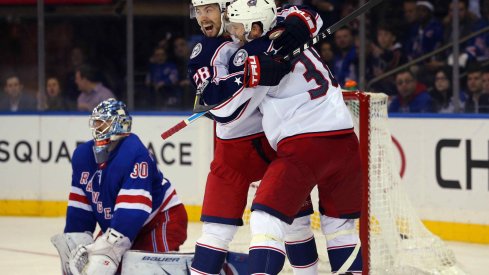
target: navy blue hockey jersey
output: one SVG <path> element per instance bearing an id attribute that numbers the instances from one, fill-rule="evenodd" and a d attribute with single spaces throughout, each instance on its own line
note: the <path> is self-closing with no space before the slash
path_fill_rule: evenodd
<path id="1" fill-rule="evenodd" d="M 68 205 L 65 232 L 94 232 L 97 222 L 104 233 L 110 227 L 123 234 L 133 241 L 142 227 L 149 222 L 159 212 L 170 208 L 181 203 L 169 181 L 165 179 L 157 167 L 156 161 L 143 144 L 137 135 L 131 134 L 121 140 L 115 149 L 111 151 L 105 169 L 100 169 L 95 160 L 93 149 L 94 141 L 89 141 L 77 147 L 72 157 L 72 185 Z"/>

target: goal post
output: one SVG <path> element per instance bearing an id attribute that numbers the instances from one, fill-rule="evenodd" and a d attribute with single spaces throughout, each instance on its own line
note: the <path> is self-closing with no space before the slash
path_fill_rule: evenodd
<path id="1" fill-rule="evenodd" d="M 440 238 L 433 234 L 423 225 L 409 199 L 401 180 L 399 168 L 396 163 L 395 152 L 388 123 L 388 95 L 381 93 L 374 93 L 354 91 L 343 91 L 343 98 L 349 109 L 354 123 L 355 131 L 359 139 L 362 163 L 362 215 L 357 226 L 362 245 L 363 269 L 362 275 L 382 275 L 387 274 L 406 275 L 429 274 L 458 275 L 466 273 L 458 267 L 454 254 L 443 242 Z M 320 220 L 319 213 L 315 212 L 311 219 L 311 225 L 314 231 L 319 257 L 319 274 L 330 274 L 326 245 L 326 241 L 320 229 Z M 246 252 L 251 238 L 248 225 L 238 231 L 238 236 L 231 244 L 231 250 L 242 252 Z M 249 206 L 260 183 L 252 184 L 248 197 Z M 291 267 L 286 265 L 280 274 L 292 274 Z M 249 223 L 249 208 L 243 217 L 244 223 Z M 316 189 L 312 194 L 313 205 L 317 206 Z"/>
<path id="2" fill-rule="evenodd" d="M 343 94 L 343 98 L 348 105 L 354 121 L 356 130 L 359 140 L 359 147 L 362 160 L 361 165 L 362 171 L 369 171 L 369 163 L 368 159 L 369 153 L 369 133 L 370 129 L 369 125 L 370 117 L 370 96 L 366 93 L 350 91 L 345 91 Z M 360 218 L 359 231 L 360 239 L 362 244 L 363 274 L 369 274 L 369 240 L 368 236 L 369 226 L 368 218 L 369 192 L 369 178 L 365 172 L 362 178 L 362 214 Z M 358 113 L 358 117 L 354 115 Z M 351 102 L 358 102 L 355 104 Z M 362 122 L 360 121 L 364 118 Z"/>
<path id="3" fill-rule="evenodd" d="M 387 112 L 388 98 L 384 93 L 350 92 L 346 91 L 342 93 L 354 121 L 356 132 L 359 138 L 362 162 L 363 181 L 362 212 L 359 228 L 362 243 L 363 269 L 363 274 L 466 274 L 457 266 L 454 254 L 443 242 L 440 238 L 433 234 L 423 225 L 410 201 L 402 183 L 394 155 L 394 148 L 388 125 L 388 116 Z"/>

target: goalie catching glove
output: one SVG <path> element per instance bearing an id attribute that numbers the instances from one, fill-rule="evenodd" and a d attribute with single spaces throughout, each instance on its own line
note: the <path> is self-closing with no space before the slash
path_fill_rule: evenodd
<path id="1" fill-rule="evenodd" d="M 111 228 L 108 228 L 106 232 L 96 240 L 93 244 L 85 245 L 79 245 L 77 249 L 72 254 L 69 263 L 70 269 L 73 275 L 114 275 L 116 272 L 123 255 L 131 246 L 130 240 L 122 234 Z"/>
<path id="2" fill-rule="evenodd" d="M 272 29 L 269 35 L 270 39 L 274 40 L 273 47 L 278 51 L 278 55 L 285 56 L 289 54 L 294 50 L 300 47 L 310 40 L 316 31 L 316 21 L 309 13 L 299 10 L 291 13 L 287 16 L 285 20 Z"/>
<path id="3" fill-rule="evenodd" d="M 290 72 L 290 63 L 281 61 L 270 56 L 265 54 L 261 54 L 256 56 L 251 56 L 246 59 L 244 66 L 244 87 L 268 86 L 277 86 L 280 82 L 283 77 Z"/>

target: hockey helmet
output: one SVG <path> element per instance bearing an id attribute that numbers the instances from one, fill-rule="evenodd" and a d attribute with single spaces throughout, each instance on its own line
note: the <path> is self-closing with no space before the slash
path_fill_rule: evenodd
<path id="1" fill-rule="evenodd" d="M 228 23 L 226 25 L 229 30 L 237 25 L 242 25 L 244 28 L 246 38 L 251 31 L 253 23 L 262 23 L 263 35 L 272 29 L 276 23 L 277 9 L 274 0 L 237 0 L 228 6 L 226 11 Z"/>
<path id="2" fill-rule="evenodd" d="M 216 4 L 219 6 L 220 12 L 221 14 L 220 19 L 217 36 L 221 36 L 224 33 L 225 29 L 224 22 L 224 18 L 226 7 L 234 0 L 191 0 L 192 4 L 190 10 L 190 17 L 192 18 L 196 18 L 198 21 L 200 26 L 199 18 L 197 18 L 198 13 L 196 7 L 207 5 Z M 202 26 L 201 27 L 202 31 L 205 35 L 207 33 L 206 32 Z"/>
<path id="3" fill-rule="evenodd" d="M 221 12 L 224 12 L 227 6 L 232 0 L 192 0 L 192 6 L 194 7 L 212 4 L 217 4 L 220 6 Z"/>
<path id="4" fill-rule="evenodd" d="M 89 127 L 91 128 L 93 137 L 96 142 L 105 140 L 110 141 L 118 140 L 120 138 L 126 136 L 131 132 L 132 118 L 127 110 L 126 105 L 121 101 L 117 101 L 114 97 L 103 101 L 93 109 L 92 113 L 89 120 Z"/>

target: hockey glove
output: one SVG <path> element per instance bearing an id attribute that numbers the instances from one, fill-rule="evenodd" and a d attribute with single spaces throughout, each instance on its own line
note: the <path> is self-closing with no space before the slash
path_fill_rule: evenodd
<path id="1" fill-rule="evenodd" d="M 257 56 L 251 56 L 246 59 L 244 66 L 244 79 L 243 83 L 245 87 L 268 86 L 277 86 L 280 82 L 283 77 L 290 72 L 290 62 L 283 62 L 268 55 L 264 54 L 261 54 Z"/>
<path id="2" fill-rule="evenodd" d="M 91 232 L 82 232 L 80 233 L 76 232 L 74 233 L 65 233 L 54 235 L 51 239 L 51 241 L 58 251 L 61 260 L 61 264 L 62 270 L 64 275 L 72 275 L 69 266 L 69 262 L 71 253 L 77 249 L 78 245 L 86 245 L 90 244 L 94 242 L 92 236 Z"/>
<path id="3" fill-rule="evenodd" d="M 302 11 L 295 11 L 287 16 L 285 20 L 274 28 L 269 35 L 270 39 L 274 40 L 274 49 L 276 49 L 278 55 L 285 56 L 293 51 L 303 45 L 312 38 L 312 34 L 316 31 L 316 22 L 314 18 L 306 12 Z"/>
<path id="4" fill-rule="evenodd" d="M 116 272 L 123 255 L 131 246 L 130 240 L 122 234 L 111 228 L 108 228 L 106 232 L 101 236 L 92 244 L 83 246 L 82 244 L 73 252 L 70 258 L 69 266 L 73 275 L 114 275 Z"/>

